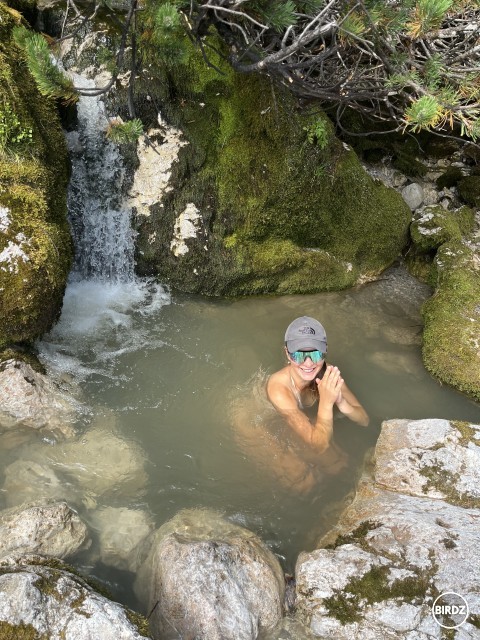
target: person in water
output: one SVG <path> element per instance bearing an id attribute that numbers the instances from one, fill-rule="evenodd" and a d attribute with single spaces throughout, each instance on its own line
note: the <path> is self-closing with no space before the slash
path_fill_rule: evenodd
<path id="1" fill-rule="evenodd" d="M 315 319 L 304 316 L 295 319 L 288 327 L 285 334 L 285 352 L 288 362 L 286 366 L 269 377 L 266 390 L 269 401 L 297 436 L 317 453 L 322 454 L 332 450 L 335 446 L 332 440 L 334 407 L 358 425 L 368 426 L 369 418 L 364 408 L 347 386 L 338 368 L 324 361 L 327 351 L 327 339 L 324 327 Z M 318 405 L 315 415 L 311 420 L 305 413 L 305 409 L 314 405 L 318 400 Z"/>

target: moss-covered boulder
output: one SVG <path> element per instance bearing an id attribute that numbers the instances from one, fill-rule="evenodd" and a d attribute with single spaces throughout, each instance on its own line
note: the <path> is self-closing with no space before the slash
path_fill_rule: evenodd
<path id="1" fill-rule="evenodd" d="M 474 211 L 466 206 L 460 208 L 456 210 L 446 210 L 440 205 L 431 205 L 423 208 L 419 217 L 411 224 L 410 229 L 411 237 L 416 249 L 421 252 L 428 252 L 436 249 L 445 242 L 452 240 L 460 240 L 463 235 L 472 231 L 474 226 Z"/>
<path id="2" fill-rule="evenodd" d="M 138 220 L 138 268 L 143 273 L 154 273 L 183 291 L 233 295 L 265 292 L 286 293 L 323 291 L 351 286 L 361 276 L 376 275 L 393 261 L 405 244 L 411 213 L 399 194 L 370 178 L 361 165 L 355 153 L 336 139 L 331 122 L 320 112 L 301 108 L 290 94 L 273 86 L 265 78 L 236 74 L 218 59 L 214 61 L 222 71 L 223 75 L 205 65 L 200 55 L 192 51 L 188 62 L 152 79 L 143 89 L 152 99 L 142 99 L 142 85 L 138 82 L 137 106 L 144 120 L 149 122 L 151 104 L 160 105 L 162 113 L 169 122 L 181 128 L 188 143 L 180 151 L 170 182 L 174 188 L 166 191 L 160 201 L 150 207 L 150 215 Z M 192 209 L 198 213 L 181 252 L 172 250 L 172 238 Z"/>
<path id="3" fill-rule="evenodd" d="M 480 401 L 480 270 L 478 262 L 478 254 L 470 246 L 457 240 L 453 240 L 439 247 L 435 260 L 437 276 L 437 287 L 434 295 L 424 304 L 423 315 L 425 324 L 423 338 L 423 359 L 427 370 L 440 380 L 449 384 Z"/>
<path id="4" fill-rule="evenodd" d="M 66 214 L 66 189 L 68 178 L 68 160 L 64 138 L 54 103 L 41 96 L 11 36 L 12 28 L 23 21 L 20 14 L 0 2 L 0 296 L 2 313 L 0 317 L 0 350 L 9 344 L 30 342 L 49 329 L 59 314 L 72 255 L 72 249 Z"/>
<path id="5" fill-rule="evenodd" d="M 468 204 L 473 207 L 480 208 L 480 176 L 476 175 L 472 175 L 464 178 L 458 183 L 458 191 L 463 200 Z"/>

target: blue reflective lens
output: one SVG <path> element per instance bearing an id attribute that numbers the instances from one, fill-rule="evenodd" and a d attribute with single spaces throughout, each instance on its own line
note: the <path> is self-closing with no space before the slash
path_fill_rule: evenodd
<path id="1" fill-rule="evenodd" d="M 322 359 L 324 354 L 318 350 L 313 350 L 311 351 L 296 351 L 292 353 L 289 352 L 289 355 L 293 361 L 297 364 L 303 364 L 308 356 L 311 360 L 315 364 L 319 363 Z"/>

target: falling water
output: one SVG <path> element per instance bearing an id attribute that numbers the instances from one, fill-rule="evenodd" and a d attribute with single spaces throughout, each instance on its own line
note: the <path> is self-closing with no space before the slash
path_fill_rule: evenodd
<path id="1" fill-rule="evenodd" d="M 126 171 L 122 156 L 117 146 L 108 139 L 106 133 L 109 123 L 102 97 L 81 96 L 77 104 L 78 128 L 66 134 L 72 167 L 71 178 L 68 191 L 68 212 L 75 249 L 75 260 L 64 298 L 61 319 L 40 345 L 41 354 L 46 364 L 50 365 L 51 373 L 68 371 L 77 377 L 93 373 L 78 354 L 84 346 L 91 349 L 92 357 L 113 360 L 120 353 L 136 349 L 144 340 L 143 332 L 134 331 L 135 318 L 153 313 L 170 302 L 170 296 L 158 282 L 135 276 L 134 247 L 135 233 L 132 228 L 132 209 L 127 203 L 125 183 Z M 94 81 L 71 73 L 76 86 L 95 88 Z"/>
<path id="2" fill-rule="evenodd" d="M 134 278 L 134 234 L 131 227 L 131 210 L 123 201 L 123 190 L 125 175 L 123 160 L 116 146 L 106 138 L 108 122 L 104 104 L 100 97 L 82 97 L 78 101 L 78 130 L 66 134 L 72 165 L 72 175 L 68 196 L 68 207 L 75 247 L 74 279 L 89 279 L 107 282 L 131 282 Z M 76 76 L 75 83 L 79 86 L 95 88 L 93 81 Z"/>

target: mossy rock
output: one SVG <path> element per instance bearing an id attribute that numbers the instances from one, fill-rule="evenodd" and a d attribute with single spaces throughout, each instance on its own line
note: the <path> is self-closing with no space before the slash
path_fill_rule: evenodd
<path id="1" fill-rule="evenodd" d="M 478 293 L 480 289 L 480 272 L 477 268 L 474 251 L 457 240 L 443 244 L 439 249 L 435 260 L 437 272 L 437 288 L 434 295 L 424 305 L 422 311 L 425 325 L 423 336 L 423 359 L 426 369 L 440 380 L 460 390 L 478 401 L 480 397 L 480 310 Z"/>
<path id="2" fill-rule="evenodd" d="M 0 45 L 0 103 L 5 119 L 16 117 L 12 122 L 18 135 L 5 140 L 0 152 L 0 287 L 2 303 L 2 314 L 0 320 L 0 349 L 14 343 L 29 343 L 50 329 L 60 312 L 65 286 L 72 259 L 72 247 L 66 213 L 66 191 L 69 174 L 69 165 L 65 140 L 54 103 L 40 95 L 18 49 L 11 39 L 11 29 L 22 21 L 20 14 L 0 2 L 0 19 L 2 38 Z"/>
<path id="3" fill-rule="evenodd" d="M 459 167 L 448 167 L 446 171 L 436 179 L 436 184 L 439 189 L 450 188 L 456 186 L 459 181 L 463 178 L 463 173 Z"/>
<path id="4" fill-rule="evenodd" d="M 410 229 L 411 237 L 416 249 L 420 252 L 430 252 L 435 250 L 444 243 L 453 240 L 460 240 L 463 235 L 472 231 L 474 224 L 474 214 L 473 210 L 466 206 L 454 211 L 445 210 L 441 205 L 430 205 L 423 208 L 421 212 L 421 216 L 411 224 Z"/>
<path id="5" fill-rule="evenodd" d="M 228 295 L 275 292 L 294 293 L 339 289 L 354 283 L 359 274 L 376 275 L 393 262 L 407 242 L 411 212 L 398 193 L 373 180 L 364 170 L 353 150 L 347 148 L 335 137 L 332 124 L 322 112 L 302 109 L 288 92 L 273 85 L 265 77 L 236 74 L 220 59 L 212 61 L 224 72 L 223 76 L 205 65 L 200 54 L 192 50 L 189 62 L 167 71 L 156 99 L 162 101 L 161 110 L 175 126 L 180 126 L 190 144 L 182 148 L 172 179 L 173 190 L 162 199 L 162 207 L 155 208 L 139 228 L 137 260 L 141 273 L 155 273 L 175 287 L 184 291 Z M 203 216 L 199 238 L 187 240 L 188 254 L 172 257 L 170 246 L 175 218 L 192 202 Z"/>
<path id="6" fill-rule="evenodd" d="M 469 205 L 473 207 L 480 208 L 480 176 L 473 175 L 463 178 L 458 184 L 458 190 L 459 194 L 464 201 Z"/>
<path id="7" fill-rule="evenodd" d="M 39 634 L 35 628 L 30 624 L 25 624 L 21 623 L 17 625 L 14 625 L 4 621 L 0 621 L 0 638 L 3 640 L 48 640 L 47 634 Z"/>

